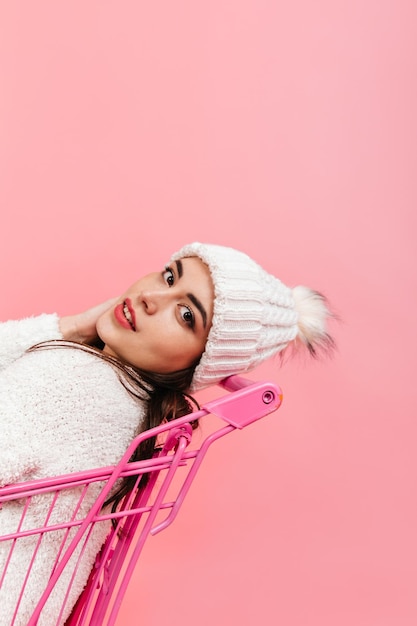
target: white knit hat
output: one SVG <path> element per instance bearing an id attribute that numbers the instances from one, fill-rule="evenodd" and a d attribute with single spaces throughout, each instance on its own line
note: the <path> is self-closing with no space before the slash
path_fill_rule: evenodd
<path id="1" fill-rule="evenodd" d="M 297 337 L 299 316 L 293 292 L 278 279 L 267 272 L 247 255 L 234 249 L 217 245 L 196 242 L 185 246 L 172 256 L 172 261 L 187 257 L 197 256 L 209 267 L 214 287 L 215 298 L 212 324 L 204 352 L 194 374 L 190 391 L 194 391 L 217 383 L 231 375 L 247 372 L 283 349 Z"/>

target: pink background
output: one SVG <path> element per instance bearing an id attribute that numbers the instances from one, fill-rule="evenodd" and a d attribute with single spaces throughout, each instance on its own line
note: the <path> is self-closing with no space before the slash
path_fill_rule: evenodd
<path id="1" fill-rule="evenodd" d="M 303 282 L 326 292 L 344 322 L 333 328 L 340 350 L 330 363 L 289 362 L 280 372 L 273 362 L 257 370 L 252 377 L 278 380 L 286 396 L 281 411 L 214 447 L 173 527 L 149 540 L 120 614 L 117 626 L 202 625 L 221 624 L 307 626 L 413 626 L 417 623 L 416 386 L 416 15 L 415 2 L 403 0 L 189 1 L 0 1 L 0 121 L 1 291 L 0 320 L 53 310 L 65 315 L 117 294 L 143 273 L 161 267 L 171 252 L 188 241 L 203 240 L 240 247 L 289 284 Z"/>

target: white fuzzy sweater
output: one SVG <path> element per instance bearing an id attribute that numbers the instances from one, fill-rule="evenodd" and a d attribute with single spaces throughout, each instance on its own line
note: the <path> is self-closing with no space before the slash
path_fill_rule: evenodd
<path id="1" fill-rule="evenodd" d="M 120 382 L 117 374 L 109 364 L 95 356 L 76 349 L 60 348 L 24 353 L 27 348 L 41 341 L 61 338 L 57 315 L 46 315 L 0 324 L 0 486 L 36 478 L 53 476 L 98 467 L 116 464 L 134 435 L 143 417 L 143 405 L 129 395 Z M 9 626 L 16 602 L 16 594 L 28 567 L 28 547 L 24 541 L 18 540 L 8 572 L 0 590 L 0 626 Z M 36 574 L 31 577 L 14 626 L 26 626 L 34 606 L 46 582 L 46 564 L 53 562 L 59 541 L 51 532 L 45 547 L 37 558 Z M 97 553 L 109 529 L 103 526 L 97 533 L 82 561 L 61 624 L 65 622 L 78 596 L 85 584 Z M 21 512 L 21 503 L 4 504 L 0 511 L 0 536 L 15 531 Z M 49 599 L 38 626 L 54 625 L 61 606 L 59 586 Z M 41 524 L 48 506 L 44 497 L 38 497 L 29 523 Z M 0 542 L 0 579 L 8 546 Z M 69 490 L 60 506 L 70 508 L 74 493 Z M 97 494 L 97 489 L 84 504 L 84 512 L 90 508 Z M 67 583 L 64 571 L 61 583 L 61 594 Z"/>

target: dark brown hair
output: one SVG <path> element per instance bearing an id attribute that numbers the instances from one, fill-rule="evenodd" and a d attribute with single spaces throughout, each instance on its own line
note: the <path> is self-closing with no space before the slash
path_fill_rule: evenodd
<path id="1" fill-rule="evenodd" d="M 29 348 L 28 352 L 42 349 L 63 348 L 80 349 L 106 361 L 116 369 L 121 383 L 130 394 L 144 403 L 145 407 L 145 413 L 144 418 L 138 426 L 135 435 L 155 427 L 166 421 L 170 421 L 187 414 L 198 408 L 198 402 L 186 392 L 190 386 L 198 360 L 191 367 L 167 374 L 158 374 L 141 370 L 121 361 L 115 357 L 103 353 L 100 348 L 86 344 L 64 340 L 52 340 L 38 344 Z M 136 477 L 132 476 L 124 479 L 118 488 L 105 503 L 104 507 L 112 503 L 112 511 L 116 510 L 119 503 L 122 499 L 133 487 L 136 481 Z M 156 442 L 154 437 L 145 440 L 138 446 L 131 458 L 132 462 L 151 458 L 155 451 Z M 141 486 L 147 483 L 148 474 L 143 474 L 140 482 Z M 198 427 L 196 422 L 192 424 L 193 428 Z"/>

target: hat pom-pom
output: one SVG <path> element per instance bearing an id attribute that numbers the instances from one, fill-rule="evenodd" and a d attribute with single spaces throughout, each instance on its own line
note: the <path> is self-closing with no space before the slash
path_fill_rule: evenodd
<path id="1" fill-rule="evenodd" d="M 298 314 L 298 331 L 296 339 L 296 343 L 307 348 L 309 352 L 313 357 L 317 357 L 320 352 L 331 352 L 335 346 L 334 341 L 327 329 L 328 320 L 334 316 L 329 307 L 327 299 L 321 293 L 301 285 L 293 288 L 292 292 L 295 304 L 295 309 Z"/>

